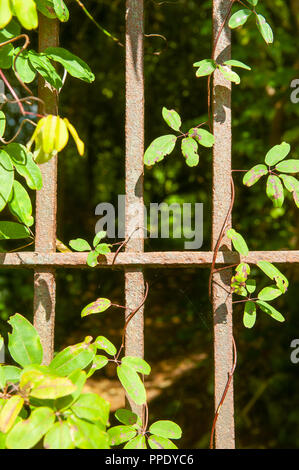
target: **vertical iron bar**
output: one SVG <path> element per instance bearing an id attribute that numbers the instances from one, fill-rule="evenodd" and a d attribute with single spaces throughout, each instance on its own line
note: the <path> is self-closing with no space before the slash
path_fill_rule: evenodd
<path id="1" fill-rule="evenodd" d="M 53 157 L 49 162 L 45 163 L 40 166 L 43 179 L 43 188 L 37 192 L 36 199 L 36 228 L 35 251 L 47 253 L 56 251 L 56 218 L 57 196 L 57 157 Z M 48 364 L 53 357 L 54 345 L 55 302 L 56 292 L 55 269 L 43 268 L 35 269 L 34 276 L 34 324 L 41 338 L 44 352 L 43 363 Z M 46 18 L 44 15 L 39 15 L 39 51 L 42 51 L 48 47 L 58 46 L 59 40 L 59 30 L 58 21 Z M 43 79 L 39 79 L 38 90 L 38 95 L 45 105 L 45 112 L 48 114 L 57 114 L 57 92 L 52 90 Z"/>
<path id="2" fill-rule="evenodd" d="M 214 249 L 230 206 L 231 199 L 231 85 L 217 69 L 214 74 L 213 87 L 213 130 L 215 137 L 215 143 L 213 151 L 213 211 L 212 234 L 212 249 Z M 215 387 L 215 410 L 217 408 L 227 383 L 229 373 L 232 367 L 233 358 L 232 341 L 232 301 L 223 288 L 227 288 L 230 284 L 231 270 L 225 270 L 213 276 L 214 345 Z M 230 59 L 231 51 L 231 37 L 229 27 L 225 26 L 216 44 L 217 35 L 231 6 L 231 0 L 213 0 L 213 34 L 216 60 L 221 63 L 226 60 Z M 232 382 L 220 411 L 215 430 L 215 448 L 235 448 L 234 423 L 233 383 Z M 225 236 L 220 245 L 220 250 L 231 249 L 231 243 Z M 230 216 L 228 222 L 230 226 L 232 220 Z"/>
<path id="3" fill-rule="evenodd" d="M 126 0 L 126 7 L 126 214 L 125 219 L 126 237 L 132 236 L 126 246 L 126 252 L 144 252 L 144 234 L 143 183 L 144 125 L 144 86 L 143 63 L 143 0 Z M 144 294 L 144 278 L 142 268 L 126 268 L 125 275 L 126 319 L 130 312 L 141 304 Z M 144 329 L 143 308 L 141 308 L 128 324 L 126 335 L 126 355 L 143 357 L 144 351 Z M 133 410 L 141 415 L 141 408 L 130 402 Z"/>

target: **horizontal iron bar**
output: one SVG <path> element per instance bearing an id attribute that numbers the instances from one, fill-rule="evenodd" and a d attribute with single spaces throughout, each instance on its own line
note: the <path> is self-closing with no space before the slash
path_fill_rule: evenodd
<path id="1" fill-rule="evenodd" d="M 211 265 L 213 256 L 213 252 L 193 252 L 189 251 L 183 252 L 147 252 L 143 253 L 127 252 L 122 252 L 118 254 L 115 262 L 115 267 L 126 267 L 139 266 L 175 268 L 202 267 L 207 267 Z M 0 268 L 34 268 L 38 266 L 46 267 L 69 268 L 89 268 L 86 264 L 87 253 L 83 252 L 79 253 L 74 252 L 70 253 L 49 253 L 27 252 L 18 252 L 14 253 L 0 253 Z M 299 263 L 299 250 L 291 250 L 287 251 L 251 251 L 248 256 L 240 258 L 239 254 L 235 252 L 219 252 L 216 259 L 216 264 L 221 265 L 229 265 L 239 263 L 240 261 L 254 264 L 261 260 L 265 260 L 274 263 Z M 111 267 L 113 262 L 114 254 L 112 253 L 105 256 L 98 256 L 99 264 L 97 268 Z"/>

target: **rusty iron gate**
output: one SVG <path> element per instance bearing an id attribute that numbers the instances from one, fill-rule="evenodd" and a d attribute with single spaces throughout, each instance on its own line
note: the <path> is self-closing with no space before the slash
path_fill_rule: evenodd
<path id="1" fill-rule="evenodd" d="M 131 238 L 127 244 L 124 252 L 120 252 L 114 261 L 114 254 L 108 254 L 97 268 L 108 269 L 115 265 L 123 269 L 125 278 L 126 316 L 141 304 L 144 296 L 144 267 L 165 268 L 212 267 L 214 251 L 231 203 L 231 84 L 215 71 L 212 90 L 213 108 L 213 130 L 215 137 L 213 152 L 213 189 L 212 243 L 211 251 L 159 252 L 144 252 L 143 230 L 139 230 L 140 236 Z M 0 265 L 4 268 L 32 268 L 34 272 L 34 323 L 40 335 L 44 351 L 44 362 L 49 364 L 54 354 L 55 293 L 56 289 L 55 270 L 59 268 L 88 268 L 86 261 L 87 253 L 56 253 L 57 156 L 52 159 L 41 166 L 44 184 L 42 190 L 37 191 L 36 206 L 36 227 L 35 252 L 0 253 Z M 126 236 L 143 225 L 143 184 L 144 126 L 143 23 L 144 9 L 143 0 L 126 0 L 126 199 Z M 215 432 L 215 448 L 235 448 L 233 388 L 232 381 L 220 410 L 218 406 L 227 384 L 233 362 L 232 301 L 223 288 L 230 285 L 231 271 L 227 270 L 213 274 L 214 281 L 212 295 L 214 318 L 214 349 L 215 411 L 219 411 Z M 230 31 L 227 27 L 222 30 L 218 41 L 216 41 L 220 26 L 231 6 L 231 0 L 213 0 L 213 41 L 217 46 L 215 52 L 216 59 L 220 54 L 223 60 L 229 60 L 231 46 Z M 143 357 L 144 349 L 143 306 L 130 322 L 126 331 L 126 354 Z M 255 251 L 242 260 L 248 263 L 256 263 L 262 259 L 274 263 L 299 263 L 299 251 Z M 59 44 L 58 22 L 40 15 L 39 32 L 39 51 Z M 218 267 L 239 263 L 239 254 L 231 251 L 230 241 L 224 238 L 214 262 Z M 57 97 L 40 79 L 39 86 L 39 96 L 45 104 L 45 113 L 56 114 L 58 107 Z"/>

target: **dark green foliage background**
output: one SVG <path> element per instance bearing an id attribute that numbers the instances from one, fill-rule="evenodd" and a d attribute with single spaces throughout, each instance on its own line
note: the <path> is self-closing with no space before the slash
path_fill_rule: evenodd
<path id="1" fill-rule="evenodd" d="M 97 30 L 73 0 L 70 4 L 71 21 L 62 26 L 61 45 L 83 58 L 91 67 L 96 76 L 95 83 L 89 85 L 68 77 L 60 99 L 61 113 L 75 125 L 87 146 L 85 157 L 80 159 L 72 143 L 59 157 L 58 237 L 65 243 L 76 237 L 92 239 L 97 218 L 94 214 L 95 206 L 101 202 L 117 203 L 117 194 L 124 194 L 124 50 Z M 180 447 L 207 447 L 213 414 L 213 365 L 211 308 L 207 296 L 208 271 L 188 270 L 148 270 L 145 275 L 151 285 L 146 310 L 146 359 L 153 364 L 198 353 L 205 357 L 197 367 L 182 375 L 150 404 L 150 415 L 163 419 L 172 419 L 182 426 L 184 433 Z M 290 102 L 290 82 L 299 76 L 298 48 L 299 8 L 296 0 L 260 0 L 260 10 L 268 19 L 275 33 L 275 44 L 270 48 L 263 42 L 252 20 L 239 31 L 233 31 L 232 57 L 252 66 L 252 72 L 241 71 L 242 84 L 233 87 L 233 169 L 246 169 L 261 162 L 270 147 L 286 139 L 291 145 L 293 158 L 298 157 L 299 138 L 298 127 L 299 105 Z M 284 324 L 278 324 L 260 313 L 256 326 L 248 332 L 242 325 L 241 307 L 234 308 L 235 335 L 238 349 L 238 364 L 235 376 L 236 431 L 238 448 L 299 448 L 299 433 L 298 366 L 290 362 L 290 342 L 299 336 L 298 296 L 299 272 L 297 265 L 281 268 L 291 281 L 287 296 L 273 304 L 288 318 Z M 161 117 L 162 106 L 176 109 L 182 116 L 185 130 L 206 119 L 206 79 L 196 79 L 192 63 L 211 55 L 211 1 L 176 0 L 167 2 L 145 1 L 145 33 L 162 34 L 168 39 L 145 38 L 146 120 L 146 144 L 169 130 Z M 123 302 L 124 277 L 118 271 L 58 271 L 57 334 L 56 349 L 86 334 L 104 334 L 116 339 L 121 327 L 121 312 L 113 311 L 102 320 L 80 320 L 80 311 L 89 302 L 100 296 L 110 297 L 114 302 Z M 233 216 L 234 227 L 244 235 L 251 250 L 268 250 L 299 249 L 298 209 L 288 197 L 282 209 L 273 209 L 271 201 L 265 197 L 265 180 L 250 189 L 243 187 L 241 174 L 235 173 L 236 199 Z M 145 169 L 145 198 L 147 202 L 204 202 L 204 250 L 210 250 L 211 202 L 211 151 L 201 150 L 199 167 L 187 168 L 178 148 L 173 154 L 151 169 Z M 0 271 L 0 305 L 1 325 L 15 311 L 32 316 L 32 273 L 24 271 Z M 98 22 L 123 41 L 125 8 L 124 1 L 93 0 L 86 3 Z M 183 250 L 183 241 L 173 240 L 146 241 L 146 250 Z"/>

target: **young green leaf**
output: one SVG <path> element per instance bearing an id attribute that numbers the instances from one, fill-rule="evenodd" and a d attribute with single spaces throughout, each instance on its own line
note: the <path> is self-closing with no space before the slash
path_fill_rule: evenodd
<path id="1" fill-rule="evenodd" d="M 68 423 L 64 421 L 54 423 L 45 435 L 43 445 L 45 449 L 74 449 L 74 444 L 72 438 L 70 427 Z"/>
<path id="2" fill-rule="evenodd" d="M 134 413 L 130 410 L 124 409 L 120 409 L 115 412 L 115 416 L 118 421 L 128 426 L 132 426 L 139 423 L 141 426 L 142 424 L 140 418 Z"/>
<path id="3" fill-rule="evenodd" d="M 92 345 L 88 345 L 84 342 L 73 346 L 69 346 L 57 354 L 51 362 L 49 368 L 57 374 L 61 376 L 65 376 L 70 374 L 78 369 L 85 369 L 93 360 L 95 356 L 95 349 Z"/>
<path id="4" fill-rule="evenodd" d="M 95 341 L 95 346 L 96 344 L 97 349 L 104 350 L 108 354 L 112 356 L 116 355 L 117 351 L 116 347 L 105 337 L 103 336 L 98 336 Z"/>
<path id="5" fill-rule="evenodd" d="M 246 256 L 248 255 L 249 251 L 248 247 L 245 240 L 244 239 L 241 234 L 240 234 L 233 229 L 228 229 L 226 233 L 226 234 L 232 241 L 232 243 L 236 251 L 238 251 L 241 255 Z"/>
<path id="6" fill-rule="evenodd" d="M 3 136 L 5 132 L 6 124 L 6 119 L 5 115 L 3 111 L 0 111 L 0 137 L 4 137 Z"/>
<path id="7" fill-rule="evenodd" d="M 99 231 L 95 236 L 93 240 L 93 247 L 96 247 L 102 239 L 106 237 L 106 232 L 104 231 Z"/>
<path id="8" fill-rule="evenodd" d="M 89 251 L 91 250 L 91 247 L 87 241 L 83 239 L 79 238 L 71 240 L 70 240 L 69 244 L 71 248 L 75 250 L 80 252 Z"/>
<path id="9" fill-rule="evenodd" d="M 58 19 L 62 22 L 64 22 L 68 21 L 69 17 L 69 13 L 68 9 L 63 0 L 53 0 L 54 9 Z"/>
<path id="10" fill-rule="evenodd" d="M 18 223 L 7 221 L 0 221 L 0 239 L 20 239 L 27 238 L 31 235 L 27 227 Z"/>
<path id="11" fill-rule="evenodd" d="M 63 48 L 59 47 L 49 47 L 42 53 L 50 59 L 63 65 L 67 72 L 74 77 L 90 83 L 94 81 L 95 77 L 91 71 L 89 66 L 81 59 L 67 50 Z"/>
<path id="12" fill-rule="evenodd" d="M 280 289 L 279 289 L 275 286 L 270 286 L 262 289 L 258 294 L 258 299 L 262 300 L 263 301 L 270 301 L 278 297 L 283 294 L 282 293 Z"/>
<path id="13" fill-rule="evenodd" d="M 52 426 L 55 420 L 55 416 L 54 411 L 46 407 L 35 408 L 27 420 L 19 422 L 11 429 L 6 439 L 6 446 L 10 449 L 29 449 L 35 446 L 49 430 Z"/>
<path id="14" fill-rule="evenodd" d="M 281 286 L 277 285 L 277 287 L 281 289 L 282 293 L 285 293 L 287 289 L 289 284 L 288 280 L 272 263 L 265 261 L 262 260 L 257 263 L 257 265 L 268 277 L 276 282 L 276 285 L 278 280 L 282 281 L 283 286 Z"/>
<path id="15" fill-rule="evenodd" d="M 174 110 L 169 110 L 163 106 L 162 113 L 163 118 L 165 121 L 173 130 L 178 131 L 180 130 L 181 124 L 181 119 L 178 113 Z"/>
<path id="16" fill-rule="evenodd" d="M 145 436 L 139 435 L 138 436 L 130 440 L 124 447 L 124 449 L 147 449 Z"/>
<path id="17" fill-rule="evenodd" d="M 127 356 L 123 357 L 121 362 L 125 365 L 132 368 L 138 372 L 146 375 L 150 374 L 151 368 L 149 364 L 145 361 L 138 357 Z"/>
<path id="18" fill-rule="evenodd" d="M 19 219 L 19 221 L 29 227 L 33 225 L 34 221 L 32 214 L 32 206 L 30 197 L 25 189 L 18 181 L 14 181 L 12 190 L 10 198 L 8 202 L 8 205 L 11 212 L 14 215 Z"/>
<path id="19" fill-rule="evenodd" d="M 210 75 L 214 72 L 217 67 L 216 63 L 214 60 L 210 59 L 205 59 L 203 60 L 202 60 L 193 64 L 194 67 L 198 67 L 198 69 L 196 72 L 196 76 L 198 77 Z"/>
<path id="20" fill-rule="evenodd" d="M 246 287 L 249 293 L 251 294 L 255 292 L 256 288 L 256 283 L 255 279 L 248 279 L 246 282 Z"/>
<path id="21" fill-rule="evenodd" d="M 30 364 L 41 364 L 43 357 L 43 351 L 40 339 L 38 333 L 30 322 L 19 314 L 15 314 L 9 318 L 8 322 L 12 327 L 12 333 L 8 334 L 9 341 L 8 342 L 8 348 L 11 355 L 14 360 L 23 367 Z"/>
<path id="22" fill-rule="evenodd" d="M 106 255 L 111 252 L 111 245 L 110 245 L 106 243 L 99 243 L 95 248 L 95 252 L 99 255 Z"/>
<path id="23" fill-rule="evenodd" d="M 110 404 L 100 396 L 94 393 L 85 393 L 80 395 L 76 402 L 70 407 L 77 417 L 90 421 L 100 421 L 105 426 L 107 425 L 109 416 L 109 410 Z"/>
<path id="24" fill-rule="evenodd" d="M 284 200 L 284 192 L 283 187 L 281 181 L 277 176 L 273 175 L 269 175 L 267 180 L 266 193 L 273 203 L 274 207 L 282 207 Z"/>
<path id="25" fill-rule="evenodd" d="M 19 395 L 15 395 L 5 400 L 5 405 L 1 408 L 0 415 L 0 432 L 7 433 L 11 429 L 14 424 L 16 419 L 20 412 L 22 408 L 24 403 L 24 399 Z"/>
<path id="26" fill-rule="evenodd" d="M 299 182 L 295 177 L 283 174 L 278 175 L 283 182 L 285 187 L 288 191 L 292 193 L 295 191 L 299 191 Z"/>
<path id="27" fill-rule="evenodd" d="M 12 17 L 12 13 L 11 9 L 10 0 L 1 0 L 0 11 L 0 29 L 4 28 L 10 21 Z"/>
<path id="28" fill-rule="evenodd" d="M 22 371 L 21 369 L 15 366 L 2 366 L 2 370 L 4 374 L 4 377 L 5 383 L 8 382 L 15 383 L 19 382 L 20 378 L 20 375 Z"/>
<path id="29" fill-rule="evenodd" d="M 111 306 L 111 302 L 109 299 L 105 298 L 98 298 L 97 300 L 93 302 L 88 304 L 82 311 L 81 313 L 81 317 L 84 317 L 91 314 L 101 313 L 105 311 Z"/>
<path id="30" fill-rule="evenodd" d="M 115 426 L 109 429 L 108 430 L 109 441 L 111 446 L 119 445 L 130 440 L 135 437 L 137 433 L 136 429 L 132 428 L 132 426 L 123 426 L 119 425 L 121 426 Z"/>
<path id="31" fill-rule="evenodd" d="M 231 66 L 233 66 L 241 68 L 248 70 L 251 70 L 251 67 L 242 62 L 237 60 L 232 59 L 224 62 L 224 65 Z"/>
<path id="32" fill-rule="evenodd" d="M 251 301 L 247 301 L 245 304 L 243 319 L 243 323 L 246 328 L 252 328 L 254 325 L 256 321 L 256 306 L 255 302 Z"/>
<path id="33" fill-rule="evenodd" d="M 289 153 L 291 148 L 289 144 L 285 142 L 282 142 L 282 143 L 271 148 L 266 155 L 265 159 L 265 163 L 270 166 L 274 166 L 275 165 L 280 161 L 284 159 Z"/>
<path id="34" fill-rule="evenodd" d="M 87 258 L 87 265 L 91 267 L 95 267 L 96 266 L 98 262 L 98 258 L 99 254 L 95 251 L 94 252 L 93 250 L 89 252 Z"/>
<path id="35" fill-rule="evenodd" d="M 231 70 L 227 65 L 223 66 L 219 65 L 218 67 L 224 78 L 236 84 L 239 84 L 241 80 L 239 75 L 235 72 Z"/>
<path id="36" fill-rule="evenodd" d="M 14 174 L 13 165 L 10 157 L 6 151 L 0 149 L 0 211 L 5 207 L 8 200 L 10 196 L 13 184 L 14 178 Z"/>
<path id="37" fill-rule="evenodd" d="M 154 435 L 150 435 L 148 439 L 148 443 L 150 448 L 153 449 L 177 449 L 177 446 L 170 440 L 166 438 L 159 436 Z"/>
<path id="38" fill-rule="evenodd" d="M 87 378 L 91 377 L 96 371 L 101 369 L 107 365 L 108 363 L 109 362 L 107 357 L 102 355 L 96 355 L 93 361 L 87 374 Z"/>
<path id="39" fill-rule="evenodd" d="M 215 138 L 213 134 L 206 130 L 201 128 L 191 128 L 188 132 L 189 137 L 193 138 L 201 145 L 205 147 L 211 147 L 213 146 L 215 142 Z"/>
<path id="40" fill-rule="evenodd" d="M 87 379 L 87 375 L 86 372 L 79 369 L 76 369 L 66 377 L 75 385 L 75 391 L 69 395 L 59 398 L 55 400 L 55 408 L 58 410 L 63 411 L 67 409 L 77 400 L 81 393 Z"/>
<path id="41" fill-rule="evenodd" d="M 135 370 L 122 363 L 121 365 L 117 367 L 117 374 L 120 381 L 127 393 L 130 398 L 137 404 L 141 405 L 146 402 L 146 392 L 143 384 L 140 378 Z"/>
<path id="42" fill-rule="evenodd" d="M 29 30 L 37 28 L 38 24 L 38 16 L 36 6 L 34 0 L 26 0 L 24 3 L 24 0 L 12 0 L 13 12 L 17 17 L 23 27 Z"/>
<path id="43" fill-rule="evenodd" d="M 228 24 L 231 29 L 233 29 L 245 24 L 249 17 L 252 13 L 252 11 L 248 9 L 242 9 L 240 10 L 239 10 L 231 16 Z"/>
<path id="44" fill-rule="evenodd" d="M 165 156 L 170 154 L 173 150 L 175 146 L 177 138 L 175 135 L 169 134 L 170 135 L 165 135 L 158 138 L 153 141 L 147 149 L 144 155 L 144 163 L 148 166 L 154 165 L 156 163 L 162 160 Z"/>
<path id="45" fill-rule="evenodd" d="M 251 187 L 253 185 L 263 176 L 268 174 L 268 170 L 266 166 L 263 164 L 258 164 L 252 168 L 247 172 L 245 174 L 243 178 L 243 184 L 247 186 L 247 187 Z"/>
<path id="46" fill-rule="evenodd" d="M 260 14 L 258 14 L 257 17 L 257 26 L 263 38 L 267 44 L 272 44 L 274 39 L 273 32 L 270 26 L 267 22 L 265 18 Z"/>
<path id="47" fill-rule="evenodd" d="M 171 421 L 165 420 L 161 420 L 152 424 L 149 429 L 149 432 L 155 435 L 166 438 L 175 439 L 180 439 L 182 434 L 182 431 L 180 427 L 175 423 Z"/>
<path id="48" fill-rule="evenodd" d="M 261 309 L 263 311 L 269 315 L 274 319 L 280 322 L 284 322 L 285 320 L 285 319 L 280 312 L 279 312 L 271 305 L 266 302 L 261 300 L 257 300 L 256 302 Z"/>
<path id="49" fill-rule="evenodd" d="M 198 145 L 196 141 L 192 138 L 190 137 L 186 137 L 188 138 L 183 138 L 181 144 L 181 148 L 183 156 L 186 158 L 186 162 L 189 167 L 193 167 L 199 164 L 199 156 L 197 152 L 198 150 Z"/>
<path id="50" fill-rule="evenodd" d="M 275 169 L 281 172 L 286 173 L 295 173 L 299 172 L 299 158 L 298 160 L 292 159 L 288 160 L 286 160 L 282 161 L 275 166 Z"/>
<path id="51" fill-rule="evenodd" d="M 293 196 L 294 201 L 297 207 L 299 208 L 299 188 L 296 188 L 292 194 Z"/>

